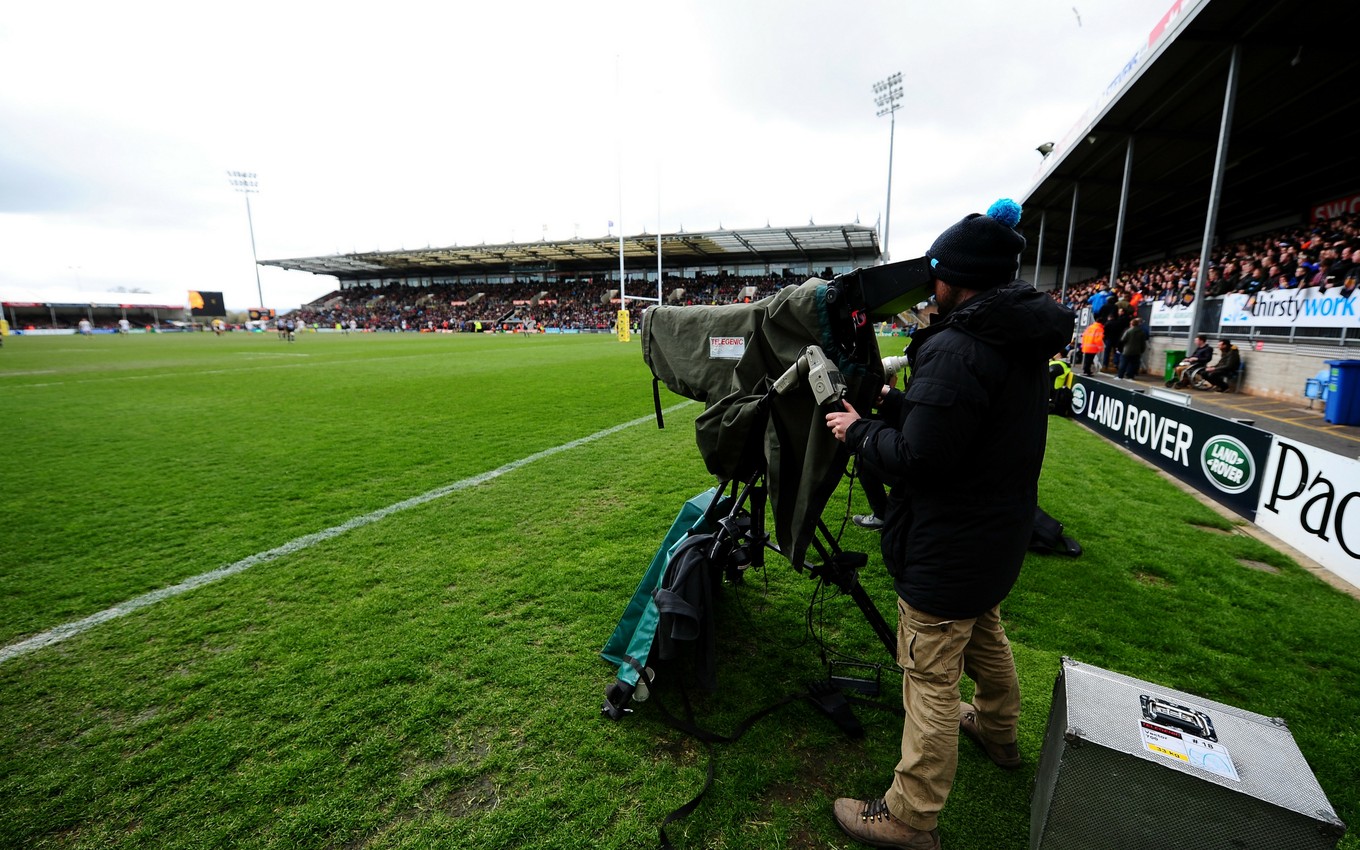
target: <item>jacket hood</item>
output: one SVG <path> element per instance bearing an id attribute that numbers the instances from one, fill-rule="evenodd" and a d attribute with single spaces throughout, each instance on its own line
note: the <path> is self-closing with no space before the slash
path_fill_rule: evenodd
<path id="1" fill-rule="evenodd" d="M 1033 356 L 1047 359 L 1071 342 L 1075 323 L 1075 314 L 1046 294 L 1038 292 L 1029 282 L 1017 280 L 1005 286 L 979 294 L 924 331 L 922 335 L 929 336 L 948 327 L 955 328 L 986 343 L 1026 357 Z"/>

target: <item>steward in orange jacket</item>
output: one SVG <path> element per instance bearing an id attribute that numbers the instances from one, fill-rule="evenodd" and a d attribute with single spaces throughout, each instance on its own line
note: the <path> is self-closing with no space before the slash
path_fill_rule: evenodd
<path id="1" fill-rule="evenodd" d="M 1096 356 L 1104 350 L 1104 325 L 1097 321 L 1089 325 L 1082 334 L 1081 345 L 1083 356 L 1083 374 L 1089 377 L 1093 375 L 1093 367 Z"/>

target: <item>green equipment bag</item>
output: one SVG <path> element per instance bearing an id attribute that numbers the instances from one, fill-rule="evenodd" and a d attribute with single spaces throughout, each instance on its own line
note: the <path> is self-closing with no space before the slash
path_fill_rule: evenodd
<path id="1" fill-rule="evenodd" d="M 606 690 L 606 700 L 602 711 L 615 720 L 624 715 L 626 703 L 633 697 L 642 676 L 656 636 L 660 615 L 654 596 L 673 554 L 685 541 L 691 533 L 702 533 L 712 530 L 704 520 L 705 513 L 717 494 L 716 487 L 690 499 L 684 504 L 653 558 L 614 631 L 601 652 L 602 658 L 618 667 L 617 678 Z M 643 680 L 643 690 L 637 695 L 645 699 L 647 682 Z"/>

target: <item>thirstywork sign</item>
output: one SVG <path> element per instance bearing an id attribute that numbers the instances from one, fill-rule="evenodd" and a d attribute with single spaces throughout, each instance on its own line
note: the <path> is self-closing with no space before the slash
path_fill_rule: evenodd
<path id="1" fill-rule="evenodd" d="M 1073 388 L 1072 415 L 1084 424 L 1162 468 L 1249 519 L 1256 515 L 1262 479 L 1261 471 L 1271 445 L 1271 435 L 1259 429 L 1180 406 L 1171 405 L 1145 395 L 1101 382 L 1079 378 Z"/>
<path id="2" fill-rule="evenodd" d="M 1234 293 L 1223 296 L 1219 326 L 1220 331 L 1232 333 L 1252 327 L 1360 328 L 1360 295 L 1343 296 L 1339 287 L 1320 294 L 1316 288 L 1286 290 L 1269 290 L 1252 295 Z M 1153 303 L 1149 320 L 1152 326 L 1188 328 L 1192 315 L 1191 307 L 1185 305 L 1167 306 L 1160 300 Z"/>
<path id="3" fill-rule="evenodd" d="M 1360 305 L 1360 295 L 1345 297 L 1338 288 L 1321 295 L 1315 287 L 1298 290 L 1270 290 L 1250 296 L 1238 293 L 1224 296 L 1220 324 L 1224 328 L 1235 326 L 1280 327 L 1298 326 L 1307 327 L 1360 328 L 1360 316 L 1356 313 Z"/>

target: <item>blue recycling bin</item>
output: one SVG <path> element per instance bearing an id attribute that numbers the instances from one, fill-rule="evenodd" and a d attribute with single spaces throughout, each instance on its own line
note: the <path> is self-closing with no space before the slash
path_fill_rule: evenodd
<path id="1" fill-rule="evenodd" d="M 1324 362 L 1330 367 L 1327 385 L 1327 399 L 1324 418 L 1328 423 L 1343 425 L 1360 425 L 1360 360 L 1336 360 Z"/>

